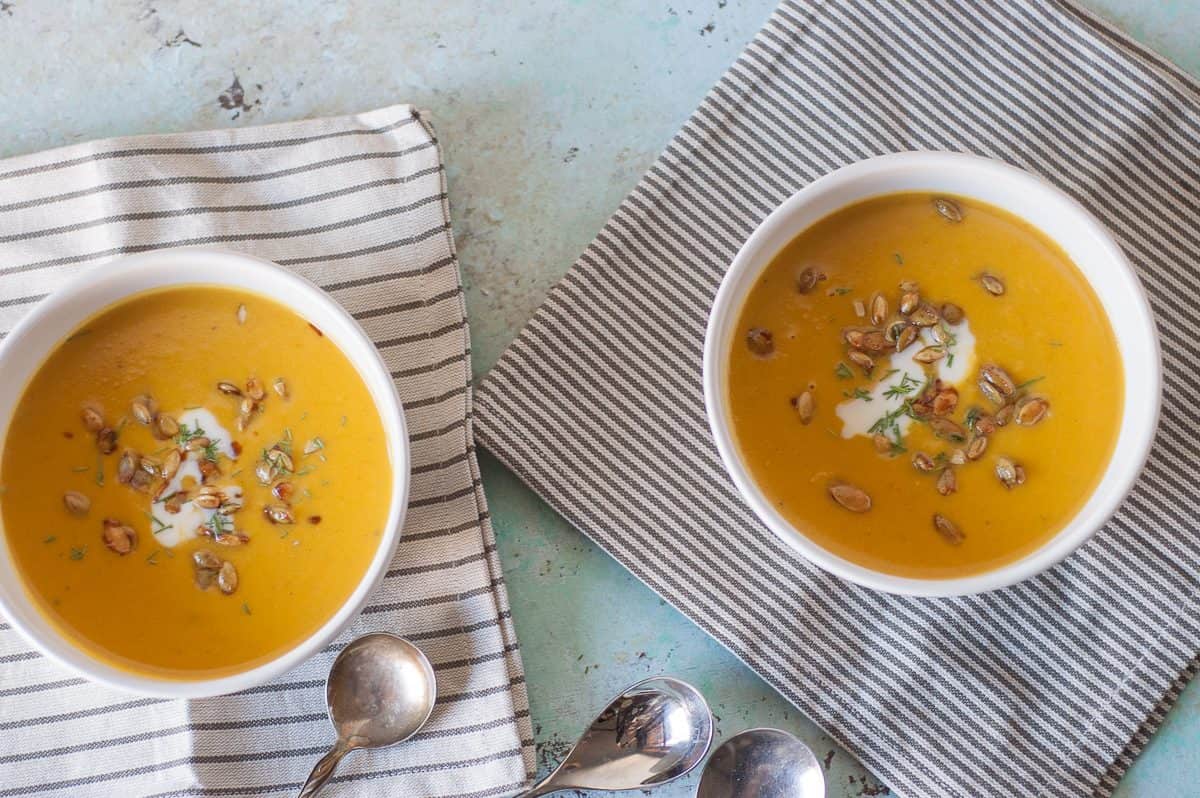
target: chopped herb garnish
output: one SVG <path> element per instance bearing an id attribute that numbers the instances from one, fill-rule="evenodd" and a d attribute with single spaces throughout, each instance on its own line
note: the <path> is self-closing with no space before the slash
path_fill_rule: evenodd
<path id="1" fill-rule="evenodd" d="M 82 560 L 86 554 L 87 550 L 87 546 L 85 545 L 80 547 L 71 547 L 69 556 L 71 560 L 76 561 Z"/>
<path id="2" fill-rule="evenodd" d="M 881 381 L 889 378 L 901 370 L 897 368 L 893 368 L 888 371 L 881 377 Z"/>
<path id="3" fill-rule="evenodd" d="M 198 424 L 194 427 L 190 429 L 186 423 L 179 423 L 179 432 L 176 437 L 177 444 L 183 445 L 195 438 L 201 437 L 205 435 L 205 431 Z"/>
<path id="4" fill-rule="evenodd" d="M 218 462 L 221 456 L 221 453 L 218 448 L 220 441 L 219 439 L 215 439 L 210 442 L 208 446 L 204 447 L 203 452 L 204 459 L 214 463 Z"/>
<path id="5" fill-rule="evenodd" d="M 75 340 L 77 338 L 90 334 L 91 330 L 86 328 L 77 331 L 68 336 L 65 340 L 68 342 Z"/>
<path id="6" fill-rule="evenodd" d="M 308 412 L 304 411 L 298 420 L 302 421 L 306 420 L 308 416 Z"/>
<path id="7" fill-rule="evenodd" d="M 224 515 L 218 512 L 211 515 L 207 522 L 203 525 L 211 532 L 213 539 L 218 538 L 226 534 L 228 530 L 227 519 Z"/>
<path id="8" fill-rule="evenodd" d="M 244 614 L 248 616 L 252 615 L 252 612 L 247 602 L 243 602 L 241 606 L 242 606 L 242 610 Z"/>
<path id="9" fill-rule="evenodd" d="M 891 442 L 890 454 L 894 456 L 908 452 L 907 451 L 906 447 L 898 440 Z"/>
<path id="10" fill-rule="evenodd" d="M 848 398 L 859 399 L 869 402 L 874 400 L 869 392 L 859 386 L 851 392 L 849 391 L 844 391 L 843 395 Z"/>
<path id="11" fill-rule="evenodd" d="M 144 514 L 152 524 L 152 532 L 155 534 L 173 528 L 173 525 L 166 523 L 151 513 L 148 512 Z"/>
<path id="12" fill-rule="evenodd" d="M 97 456 L 95 474 L 95 485 L 103 487 L 105 483 L 103 469 L 103 456 L 98 453 Z"/>
<path id="13" fill-rule="evenodd" d="M 72 467 L 71 471 L 75 473 L 81 473 L 86 472 L 90 470 L 89 466 L 83 465 L 85 466 L 78 466 Z"/>
<path id="14" fill-rule="evenodd" d="M 982 414 L 981 408 L 973 406 L 967 412 L 965 416 L 965 425 L 969 430 L 974 431 L 975 425 Z"/>
<path id="15" fill-rule="evenodd" d="M 843 296 L 848 294 L 852 292 L 852 289 L 848 287 L 837 287 L 833 289 L 835 294 L 839 296 Z"/>
<path id="16" fill-rule="evenodd" d="M 1051 340 L 1047 343 L 1052 347 L 1063 347 L 1063 342 L 1056 340 Z"/>
<path id="17" fill-rule="evenodd" d="M 303 452 L 306 456 L 319 451 L 325 448 L 325 445 L 323 441 L 320 437 L 314 437 L 306 443 Z"/>
<path id="18" fill-rule="evenodd" d="M 948 353 L 946 362 L 948 368 L 953 366 L 955 355 L 953 352 Z"/>
<path id="19" fill-rule="evenodd" d="M 910 394 L 922 383 L 905 372 L 900 382 L 888 387 L 883 393 L 886 398 L 893 399 Z"/>
<path id="20" fill-rule="evenodd" d="M 904 261 L 902 255 L 898 252 L 894 252 L 893 257 L 898 265 L 903 265 Z"/>
<path id="21" fill-rule="evenodd" d="M 934 456 L 933 460 L 936 466 L 945 466 L 948 462 L 948 455 L 944 452 L 939 452 Z"/>
<path id="22" fill-rule="evenodd" d="M 340 422 L 341 426 L 345 427 L 346 426 L 348 421 L 348 417 L 344 415 L 343 415 Z"/>
<path id="23" fill-rule="evenodd" d="M 53 542 L 57 539 L 55 535 L 50 535 L 43 539 L 43 544 L 48 544 Z"/>
<path id="24" fill-rule="evenodd" d="M 311 466 L 306 466 L 301 469 L 295 472 L 294 471 L 294 476 L 305 476 L 316 471 L 315 467 Z"/>
<path id="25" fill-rule="evenodd" d="M 144 559 L 150 565 L 157 565 L 157 558 L 161 550 L 157 549 Z"/>
<path id="26" fill-rule="evenodd" d="M 1042 375 L 1024 382 L 1016 386 L 1016 390 L 1022 390 L 1045 379 L 1045 375 Z"/>
<path id="27" fill-rule="evenodd" d="M 840 362 L 835 370 L 835 375 L 840 379 L 849 379 L 853 378 L 853 374 L 844 362 Z"/>
<path id="28" fill-rule="evenodd" d="M 123 431 L 129 420 L 127 416 L 122 416 L 119 420 L 116 429 L 116 431 L 118 434 Z"/>
<path id="29" fill-rule="evenodd" d="M 186 411 L 189 411 L 202 409 L 202 406 L 187 406 L 183 409 Z"/>
<path id="30" fill-rule="evenodd" d="M 230 474 L 230 478 L 235 478 L 242 473 L 242 469 L 238 469 L 234 471 Z"/>

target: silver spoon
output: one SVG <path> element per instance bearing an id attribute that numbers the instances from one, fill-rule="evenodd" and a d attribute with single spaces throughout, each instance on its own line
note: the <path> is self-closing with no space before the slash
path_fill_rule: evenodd
<path id="1" fill-rule="evenodd" d="M 416 733 L 428 720 L 436 701 L 436 681 L 432 666 L 422 651 L 405 639 L 386 633 L 373 633 L 355 639 L 335 659 L 327 679 L 326 697 L 330 719 L 338 738 L 331 750 L 317 763 L 299 793 L 299 798 L 311 798 L 323 787 L 342 758 L 351 751 L 361 748 L 382 748 L 402 742 Z"/>
<path id="2" fill-rule="evenodd" d="M 634 684 L 614 699 L 596 719 L 555 770 L 519 798 L 534 798 L 567 789 L 592 790 L 628 790 L 655 786 L 672 780 L 687 773 L 703 760 L 711 744 L 713 732 L 713 718 L 704 698 L 694 687 L 673 678 L 657 677 Z"/>
<path id="3" fill-rule="evenodd" d="M 706 765 L 701 777 L 696 798 L 823 798 L 826 793 L 823 772 L 815 755 L 807 745 L 793 735 L 780 730 L 760 728 L 744 731 L 728 739 L 716 749 Z"/>

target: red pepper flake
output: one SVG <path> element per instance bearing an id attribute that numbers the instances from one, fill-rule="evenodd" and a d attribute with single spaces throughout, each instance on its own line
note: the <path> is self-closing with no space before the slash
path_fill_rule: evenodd
<path id="1" fill-rule="evenodd" d="M 322 519 L 320 515 L 313 515 L 307 519 L 311 524 L 316 525 L 320 523 Z"/>
<path id="2" fill-rule="evenodd" d="M 310 322 L 309 321 L 308 326 L 319 336 L 324 337 L 324 333 L 315 325 Z"/>
<path id="3" fill-rule="evenodd" d="M 74 438 L 74 434 L 72 432 L 68 431 L 64 431 L 63 433 L 64 437 L 68 439 L 72 439 Z"/>
<path id="4" fill-rule="evenodd" d="M 235 457 L 240 456 L 243 450 L 242 445 L 237 441 L 231 441 L 231 448 L 234 453 Z"/>

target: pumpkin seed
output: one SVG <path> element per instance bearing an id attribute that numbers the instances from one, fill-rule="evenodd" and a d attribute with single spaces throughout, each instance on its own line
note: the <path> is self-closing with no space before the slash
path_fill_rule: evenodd
<path id="1" fill-rule="evenodd" d="M 921 303 L 918 307 L 913 310 L 910 315 L 910 321 L 914 324 L 921 327 L 930 327 L 938 323 L 940 318 L 936 309 L 925 303 Z"/>
<path id="2" fill-rule="evenodd" d="M 936 343 L 940 345 L 945 345 L 950 341 L 951 337 L 948 331 L 942 323 L 929 328 L 931 336 Z"/>
<path id="3" fill-rule="evenodd" d="M 187 492 L 182 490 L 176 492 L 164 500 L 163 504 L 166 511 L 171 514 L 178 514 L 182 509 L 182 505 L 188 499 Z"/>
<path id="4" fill-rule="evenodd" d="M 860 350 L 864 348 L 863 344 L 867 330 L 856 328 L 847 328 L 843 330 L 843 338 L 848 345 L 856 349 Z"/>
<path id="5" fill-rule="evenodd" d="M 919 332 L 917 327 L 913 326 L 908 326 L 898 335 L 896 343 L 896 348 L 897 352 L 903 351 L 917 339 Z"/>
<path id="6" fill-rule="evenodd" d="M 291 511 L 286 505 L 268 505 L 264 507 L 263 514 L 271 523 L 280 524 L 292 524 L 296 521 Z"/>
<path id="7" fill-rule="evenodd" d="M 967 454 L 962 448 L 955 448 L 948 457 L 950 463 L 954 465 L 964 465 L 967 461 Z"/>
<path id="8" fill-rule="evenodd" d="M 266 457 L 269 462 L 281 470 L 290 472 L 294 470 L 294 464 L 290 455 L 285 451 L 277 446 L 270 448 L 266 453 Z"/>
<path id="9" fill-rule="evenodd" d="M 117 432 L 113 429 L 109 427 L 102 427 L 96 434 L 96 445 L 101 454 L 108 455 L 115 451 L 117 442 Z"/>
<path id="10" fill-rule="evenodd" d="M 932 201 L 935 209 L 942 217 L 953 223 L 958 223 L 962 221 L 963 215 L 961 208 L 955 201 L 944 197 L 934 197 Z"/>
<path id="11" fill-rule="evenodd" d="M 238 431 L 245 431 L 248 427 L 252 418 L 249 414 L 240 414 L 236 420 L 236 427 Z"/>
<path id="12" fill-rule="evenodd" d="M 258 409 L 259 405 L 258 401 L 246 395 L 240 402 L 239 408 L 240 414 L 249 417 Z"/>
<path id="13" fill-rule="evenodd" d="M 947 415 L 953 412 L 957 406 L 958 402 L 958 391 L 952 387 L 940 389 L 934 396 L 931 405 L 933 414 L 941 416 Z"/>
<path id="14" fill-rule="evenodd" d="M 988 293 L 994 296 L 1000 296 L 1004 294 L 1006 289 L 1003 281 L 995 275 L 986 272 L 980 275 L 980 283 Z"/>
<path id="15" fill-rule="evenodd" d="M 948 467 L 943 469 L 939 476 L 936 484 L 936 488 L 939 494 L 943 496 L 947 496 L 957 491 L 957 484 L 956 473 L 953 468 Z"/>
<path id="16" fill-rule="evenodd" d="M 217 383 L 217 390 L 223 394 L 231 396 L 241 397 L 243 395 L 241 389 L 234 383 L 226 381 L 222 381 Z"/>
<path id="17" fill-rule="evenodd" d="M 1049 410 L 1049 403 L 1045 398 L 1035 396 L 1022 398 L 1015 406 L 1015 420 L 1018 425 L 1027 426 L 1035 425 L 1045 417 Z"/>
<path id="18" fill-rule="evenodd" d="M 240 498 L 235 496 L 222 495 L 222 500 L 219 510 L 226 515 L 230 515 L 241 510 L 244 506 Z"/>
<path id="19" fill-rule="evenodd" d="M 872 371 L 875 364 L 873 359 L 865 353 L 851 349 L 847 354 L 847 358 L 853 363 L 861 368 L 865 374 L 869 375 Z"/>
<path id="20" fill-rule="evenodd" d="M 1007 405 L 996 412 L 993 418 L 997 426 L 1005 426 L 1012 420 L 1015 412 L 1015 407 L 1012 405 Z"/>
<path id="21" fill-rule="evenodd" d="M 978 381 L 978 386 L 982 394 L 991 402 L 998 405 L 1005 405 L 1008 399 L 1002 394 L 998 388 L 982 378 Z"/>
<path id="22" fill-rule="evenodd" d="M 287 481 L 283 481 L 276 484 L 272 489 L 272 493 L 276 498 L 285 503 L 289 503 L 294 493 L 294 487 L 292 483 Z"/>
<path id="23" fill-rule="evenodd" d="M 864 513 L 870 510 L 872 505 L 871 499 L 866 492 L 852 485 L 844 483 L 837 483 L 829 486 L 828 491 L 832 498 L 842 507 L 852 512 L 859 513 Z"/>
<path id="24" fill-rule="evenodd" d="M 217 494 L 202 494 L 196 496 L 193 500 L 194 505 L 203 509 L 216 510 L 221 506 L 222 500 L 221 496 Z"/>
<path id="25" fill-rule="evenodd" d="M 921 364 L 930 365 L 942 359 L 946 356 L 945 350 L 940 346 L 926 346 L 913 355 L 913 360 Z"/>
<path id="26" fill-rule="evenodd" d="M 861 299 L 855 299 L 852 304 L 856 316 L 863 319 L 866 315 L 866 307 Z"/>
<path id="27" fill-rule="evenodd" d="M 215 463 L 206 459 L 202 459 L 198 461 L 198 467 L 201 473 L 202 481 L 207 483 L 216 477 L 220 476 L 221 472 L 219 466 Z"/>
<path id="28" fill-rule="evenodd" d="M 140 469 L 135 471 L 130 480 L 130 486 L 136 490 L 145 493 L 149 493 L 153 477 L 144 470 Z"/>
<path id="29" fill-rule="evenodd" d="M 91 503 L 89 498 L 85 495 L 77 491 L 67 491 L 63 497 L 63 503 L 68 512 L 77 516 L 85 516 L 90 509 Z"/>
<path id="30" fill-rule="evenodd" d="M 941 316 L 946 322 L 952 325 L 956 325 L 963 321 L 965 314 L 962 308 L 956 304 L 948 302 L 942 305 L 941 310 Z"/>
<path id="31" fill-rule="evenodd" d="M 176 419 L 170 415 L 164 414 L 160 414 L 157 418 L 154 425 L 155 437 L 163 440 L 167 440 L 175 437 L 179 434 L 180 428 Z"/>
<path id="32" fill-rule="evenodd" d="M 876 292 L 871 300 L 870 307 L 870 317 L 871 323 L 878 326 L 883 324 L 888 315 L 888 303 L 886 298 L 881 292 Z"/>
<path id="33" fill-rule="evenodd" d="M 886 326 L 884 332 L 886 340 L 890 343 L 895 344 L 899 339 L 904 330 L 908 328 L 908 324 L 905 320 L 901 319 L 893 322 Z"/>
<path id="34" fill-rule="evenodd" d="M 136 398 L 131 402 L 130 411 L 135 421 L 146 426 L 150 425 L 154 420 L 155 414 L 151 406 L 149 397 L 145 396 L 141 396 Z"/>
<path id="35" fill-rule="evenodd" d="M 201 569 L 214 571 L 220 569 L 222 564 L 222 560 L 210 551 L 202 549 L 193 553 L 193 561 L 196 567 Z"/>
<path id="36" fill-rule="evenodd" d="M 235 592 L 238 586 L 239 580 L 238 574 L 236 568 L 232 562 L 228 561 L 224 561 L 220 567 L 217 577 L 217 583 L 220 590 L 224 595 L 229 595 Z"/>
<path id="37" fill-rule="evenodd" d="M 164 458 L 161 468 L 161 475 L 163 479 L 169 481 L 174 477 L 182 463 L 182 457 L 178 449 L 171 449 Z"/>
<path id="38" fill-rule="evenodd" d="M 761 356 L 767 356 L 773 353 L 774 347 L 773 336 L 771 332 L 763 328 L 755 327 L 748 331 L 746 339 L 747 345 L 752 353 Z"/>
<path id="39" fill-rule="evenodd" d="M 189 452 L 195 452 L 203 450 L 209 447 L 212 443 L 211 439 L 205 436 L 197 436 L 189 439 L 184 446 L 185 450 Z"/>
<path id="40" fill-rule="evenodd" d="M 970 460 L 974 461 L 982 457 L 986 450 L 988 445 L 988 437 L 980 436 L 973 439 L 967 448 L 966 453 L 966 457 Z"/>
<path id="41" fill-rule="evenodd" d="M 94 407 L 90 406 L 84 406 L 81 410 L 81 419 L 85 428 L 90 432 L 96 433 L 105 427 L 104 419 L 99 410 Z"/>
<path id="42" fill-rule="evenodd" d="M 273 383 L 273 389 L 280 398 L 287 399 L 289 396 L 288 387 L 286 381 L 282 378 L 276 378 Z"/>
<path id="43" fill-rule="evenodd" d="M 161 464 L 154 458 L 143 456 L 139 463 L 139 468 L 151 477 L 158 477 L 161 473 Z"/>
<path id="44" fill-rule="evenodd" d="M 106 518 L 103 522 L 102 538 L 106 547 L 119 555 L 126 555 L 136 548 L 137 538 L 135 530 L 116 519 Z"/>
<path id="45" fill-rule="evenodd" d="M 246 395 L 257 402 L 262 401 L 265 397 L 265 390 L 261 381 L 256 377 L 251 377 L 247 380 L 245 391 Z"/>
<path id="46" fill-rule="evenodd" d="M 982 366 L 980 370 L 980 374 L 982 378 L 996 387 L 1004 397 L 1012 396 L 1016 389 L 1016 383 L 1012 378 L 1004 369 L 993 363 L 989 363 Z"/>
<path id="47" fill-rule="evenodd" d="M 933 524 L 936 531 L 949 543 L 953 545 L 959 545 L 965 540 L 965 536 L 957 526 L 947 518 L 939 513 L 933 514 Z"/>
<path id="48" fill-rule="evenodd" d="M 935 468 L 935 463 L 929 456 L 922 452 L 916 452 L 912 458 L 912 465 L 918 471 L 924 473 L 931 473 Z"/>
<path id="49" fill-rule="evenodd" d="M 255 472 L 256 477 L 262 485 L 269 485 L 278 471 L 270 462 L 263 460 L 256 465 Z"/>
<path id="50" fill-rule="evenodd" d="M 893 443 L 888 437 L 880 433 L 875 433 L 872 438 L 874 446 L 877 452 L 881 454 L 891 454 L 893 450 Z"/>
<path id="51" fill-rule="evenodd" d="M 249 542 L 249 537 L 243 533 L 239 532 L 227 533 L 219 535 L 214 538 L 214 542 L 220 545 L 234 547 L 243 545 Z"/>
<path id="52" fill-rule="evenodd" d="M 799 275 L 796 282 L 796 288 L 799 293 L 804 294 L 810 293 L 820 281 L 826 276 L 816 271 L 811 267 L 806 267 Z"/>
<path id="53" fill-rule="evenodd" d="M 900 314 L 909 315 L 920 305 L 920 296 L 918 291 L 914 290 L 910 290 L 903 293 L 900 298 L 899 305 Z"/>
<path id="54" fill-rule="evenodd" d="M 117 480 L 122 484 L 129 484 L 133 477 L 134 473 L 138 470 L 140 457 L 137 452 L 130 449 L 125 449 L 119 460 L 117 470 Z"/>
<path id="55" fill-rule="evenodd" d="M 995 473 L 997 477 L 1005 487 L 1010 489 L 1024 483 L 1025 479 L 1025 473 L 1023 467 L 1016 463 L 1008 457 L 1000 457 L 996 459 L 995 468 Z"/>
<path id="56" fill-rule="evenodd" d="M 962 426 L 950 419 L 944 417 L 934 416 L 929 419 L 928 423 L 931 429 L 937 437 L 960 443 L 965 442 L 967 437 L 966 431 Z"/>
<path id="57" fill-rule="evenodd" d="M 793 404 L 801 424 L 807 425 L 811 422 L 814 414 L 815 406 L 815 402 L 811 391 L 805 391 L 798 396 L 793 400 Z"/>
<path id="58" fill-rule="evenodd" d="M 203 568 L 194 569 L 194 577 L 196 586 L 202 590 L 206 590 L 211 587 L 216 578 L 217 570 Z"/>
<path id="59" fill-rule="evenodd" d="M 999 425 L 996 420 L 996 416 L 981 415 L 976 420 L 974 426 L 974 430 L 978 436 L 988 436 L 994 434 L 997 430 Z"/>

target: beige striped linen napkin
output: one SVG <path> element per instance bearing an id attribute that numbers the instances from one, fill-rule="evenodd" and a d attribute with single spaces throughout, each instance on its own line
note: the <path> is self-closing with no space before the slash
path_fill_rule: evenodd
<path id="1" fill-rule="evenodd" d="M 469 339 L 438 145 L 430 126 L 408 105 L 358 115 L 244 129 L 102 141 L 0 161 L 0 337 L 43 297 L 80 271 L 124 253 L 206 244 L 244 251 L 285 265 L 329 291 L 366 329 L 391 369 L 404 404 L 413 445 L 413 484 L 403 538 L 384 581 L 352 628 L 316 657 L 271 683 L 230 696 L 189 702 L 143 699 L 98 687 L 63 671 L 33 651 L 9 624 L 0 623 L 0 796 L 269 796 L 292 793 L 333 738 L 322 701 L 324 678 L 332 659 L 350 638 L 375 629 L 396 632 L 416 641 L 434 662 L 441 695 L 428 727 L 402 747 L 350 756 L 328 788 L 328 796 L 503 796 L 519 790 L 533 768 L 533 748 L 524 677 L 471 439 Z"/>

